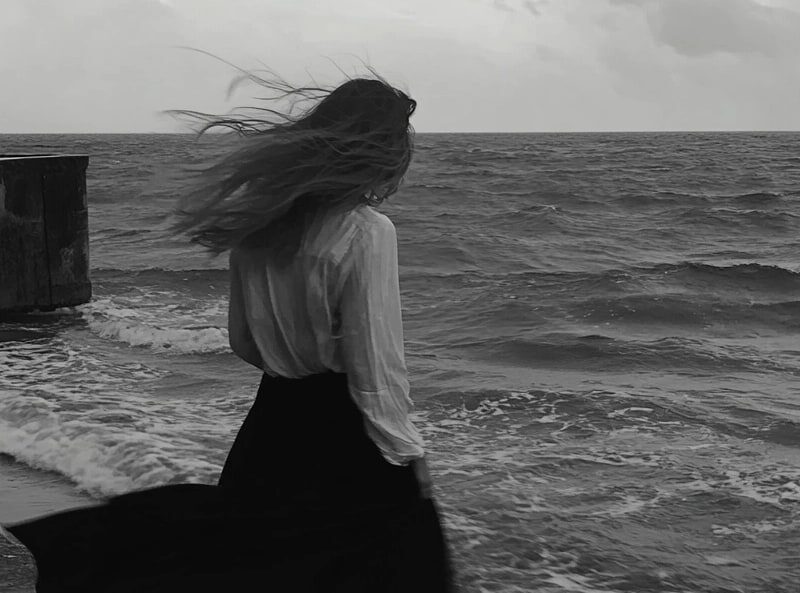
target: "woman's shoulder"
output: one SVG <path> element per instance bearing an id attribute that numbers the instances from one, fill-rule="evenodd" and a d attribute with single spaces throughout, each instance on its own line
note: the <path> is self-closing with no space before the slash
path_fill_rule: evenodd
<path id="1" fill-rule="evenodd" d="M 342 250 L 337 253 L 341 257 L 336 258 L 344 270 L 352 266 L 354 261 L 366 258 L 372 258 L 374 253 L 388 253 L 396 248 L 396 234 L 394 225 L 389 217 L 366 204 L 358 206 L 347 214 L 348 224 L 342 225 L 349 230 L 345 234 L 349 239 L 340 244 Z M 330 255 L 336 255 L 338 250 L 333 250 Z"/>
<path id="2" fill-rule="evenodd" d="M 385 214 L 376 210 L 367 204 L 363 204 L 353 210 L 350 214 L 361 235 L 368 235 L 373 237 L 380 236 L 393 235 L 395 231 L 395 226 L 389 217 Z"/>

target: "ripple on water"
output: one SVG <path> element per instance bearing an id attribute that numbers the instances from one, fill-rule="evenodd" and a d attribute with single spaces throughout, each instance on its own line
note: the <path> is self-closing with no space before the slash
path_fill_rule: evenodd
<path id="1" fill-rule="evenodd" d="M 800 458 L 789 453 L 785 463 L 775 463 L 769 444 L 705 425 L 694 416 L 657 401 L 636 401 L 634 394 L 608 392 L 538 392 L 447 395 L 424 402 L 416 417 L 431 450 L 431 464 L 456 562 L 467 591 L 567 590 L 580 591 L 629 591 L 758 590 L 766 573 L 776 591 L 791 591 L 789 575 L 798 573 L 780 550 L 800 544 L 800 537 L 790 529 L 800 517 L 796 486 L 800 477 Z M 756 538 L 744 548 L 733 538 L 756 524 L 775 536 L 771 541 Z M 708 550 L 722 550 L 709 560 Z"/>

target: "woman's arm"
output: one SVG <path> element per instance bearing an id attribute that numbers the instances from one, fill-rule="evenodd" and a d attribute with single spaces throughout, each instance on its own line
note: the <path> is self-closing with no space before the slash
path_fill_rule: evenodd
<path id="1" fill-rule="evenodd" d="M 234 353 L 246 362 L 263 370 L 263 362 L 254 340 L 250 332 L 245 315 L 244 300 L 242 292 L 242 280 L 239 268 L 238 254 L 234 248 L 230 254 L 229 266 L 230 274 L 230 292 L 228 316 L 228 323 L 229 343 Z"/>
<path id="2" fill-rule="evenodd" d="M 405 361 L 398 272 L 396 231 L 390 220 L 383 215 L 379 221 L 355 240 L 340 300 L 342 338 L 342 350 L 351 395 L 365 417 L 365 427 L 368 434 L 378 447 L 386 460 L 395 465 L 404 465 L 424 456 L 424 442 L 408 415 L 414 404 L 408 395 L 410 389 Z"/>

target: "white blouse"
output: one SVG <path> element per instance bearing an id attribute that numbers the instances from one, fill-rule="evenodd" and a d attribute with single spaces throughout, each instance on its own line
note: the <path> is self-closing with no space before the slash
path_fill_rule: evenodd
<path id="1" fill-rule="evenodd" d="M 289 266 L 282 270 L 271 264 L 262 250 L 238 247 L 231 252 L 230 265 L 231 276 L 229 318 L 230 346 L 237 355 L 270 375 L 297 378 L 330 370 L 347 374 L 349 393 L 363 414 L 366 432 L 390 464 L 401 465 L 424 455 L 424 442 L 408 415 L 413 408 L 405 360 L 398 269 L 396 229 L 387 216 L 364 204 L 353 210 L 321 213 L 310 224 L 297 255 Z"/>

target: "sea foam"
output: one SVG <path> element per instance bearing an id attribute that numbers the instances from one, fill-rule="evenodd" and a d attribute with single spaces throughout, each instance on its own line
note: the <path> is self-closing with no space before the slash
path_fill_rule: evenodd
<path id="1" fill-rule="evenodd" d="M 172 311 L 165 307 L 162 315 L 154 315 L 152 311 L 117 305 L 109 300 L 100 300 L 79 308 L 91 331 L 102 337 L 139 347 L 146 347 L 158 352 L 172 352 L 178 354 L 199 354 L 220 353 L 229 351 L 228 332 L 226 328 L 211 324 L 190 324 L 173 326 L 169 323 L 203 320 L 202 312 L 189 316 L 172 315 Z"/>
<path id="2" fill-rule="evenodd" d="M 78 405 L 66 401 L 54 402 L 51 394 L 17 391 L 3 392 L 0 401 L 0 451 L 33 468 L 60 473 L 92 496 L 107 496 L 174 482 L 214 483 L 217 479 L 226 446 L 230 440 L 231 427 L 242 413 L 221 411 L 211 415 L 223 422 L 210 422 L 202 417 L 208 410 L 185 410 L 180 421 L 166 414 L 162 404 L 131 398 L 119 402 L 107 401 L 93 409 L 84 404 Z"/>

